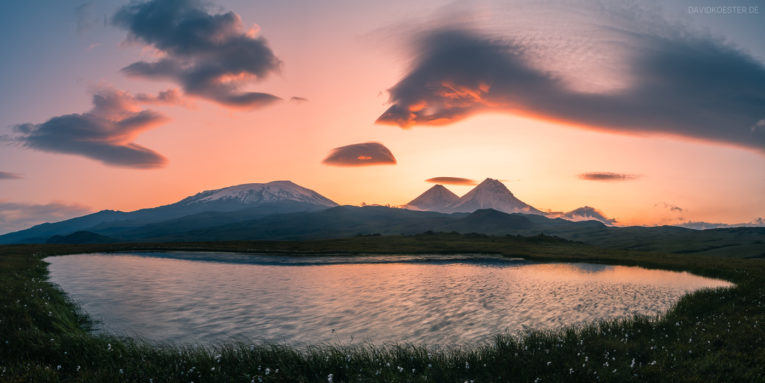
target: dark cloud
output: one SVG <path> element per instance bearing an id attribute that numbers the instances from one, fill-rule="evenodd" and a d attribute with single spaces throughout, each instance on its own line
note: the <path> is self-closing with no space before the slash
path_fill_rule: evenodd
<path id="1" fill-rule="evenodd" d="M 15 127 L 16 136 L 15 140 L 26 147 L 44 151 L 79 155 L 98 160 L 108 165 L 136 168 L 154 168 L 163 166 L 167 161 L 163 156 L 149 149 L 131 142 L 138 134 L 166 120 L 163 116 L 150 110 L 141 109 L 139 100 L 127 93 L 119 90 L 105 88 L 96 92 L 93 97 L 93 108 L 88 112 L 80 114 L 71 114 L 54 117 L 41 124 L 23 124 Z M 152 97 L 152 102 L 158 102 L 163 96 Z"/>
<path id="2" fill-rule="evenodd" d="M 152 95 L 143 93 L 139 93 L 133 96 L 133 99 L 138 102 L 144 104 L 171 104 L 182 105 L 186 103 L 181 93 L 178 89 L 168 89 L 160 92 L 156 95 Z"/>
<path id="3" fill-rule="evenodd" d="M 292 102 L 305 102 L 310 101 L 306 98 L 297 96 L 294 96 L 290 98 L 291 103 Z"/>
<path id="4" fill-rule="evenodd" d="M 759 129 L 759 121 L 765 119 L 765 66 L 736 47 L 706 36 L 697 36 L 690 32 L 673 30 L 648 32 L 637 32 L 611 28 L 608 33 L 617 34 L 630 50 L 627 76 L 636 79 L 631 87 L 607 93 L 585 93 L 572 90 L 560 78 L 534 66 L 526 53 L 532 48 L 515 41 L 505 40 L 466 30 L 441 29 L 422 35 L 416 45 L 418 55 L 410 72 L 389 90 L 391 106 L 378 118 L 377 122 L 408 127 L 415 124 L 430 125 L 447 124 L 485 110 L 500 110 L 537 116 L 610 131 L 634 133 L 660 133 L 726 143 L 765 151 L 765 129 Z"/>
<path id="5" fill-rule="evenodd" d="M 625 174 L 609 172 L 589 172 L 578 175 L 579 179 L 594 181 L 621 181 L 632 180 L 638 178 L 638 176 L 634 175 Z"/>
<path id="6" fill-rule="evenodd" d="M 396 159 L 388 148 L 379 143 L 373 142 L 354 144 L 340 147 L 333 149 L 327 157 L 323 161 L 324 164 L 338 166 L 360 166 L 375 165 L 396 164 Z"/>
<path id="7" fill-rule="evenodd" d="M 477 182 L 475 180 L 457 177 L 436 177 L 425 180 L 427 182 L 441 184 L 464 185 L 477 185 Z"/>
<path id="8" fill-rule="evenodd" d="M 100 21 L 99 17 L 94 15 L 93 10 L 93 5 L 91 1 L 88 1 L 81 4 L 75 8 L 76 22 L 76 32 L 81 33 L 91 29 L 99 25 Z"/>
<path id="9" fill-rule="evenodd" d="M 0 234 L 23 229 L 46 222 L 53 222 L 68 219 L 90 213 L 91 209 L 85 206 L 74 204 L 67 204 L 58 202 L 54 202 L 46 204 L 31 204 L 7 202 L 0 201 Z"/>
<path id="10" fill-rule="evenodd" d="M 241 91 L 242 86 L 252 81 L 263 78 L 279 69 L 280 62 L 263 38 L 246 31 L 238 15 L 232 12 L 217 14 L 209 14 L 200 1 L 192 0 L 152 0 L 123 6 L 113 17 L 114 24 L 127 30 L 131 39 L 150 45 L 162 52 L 164 57 L 154 62 L 138 61 L 122 69 L 128 75 L 152 79 L 167 79 L 180 83 L 186 93 L 206 98 L 227 106 L 252 108 L 280 100 L 277 96 L 265 93 Z"/>
<path id="11" fill-rule="evenodd" d="M 22 176 L 17 174 L 8 172 L 0 171 L 0 180 L 7 179 L 19 179 L 23 178 Z"/>
<path id="12" fill-rule="evenodd" d="M 686 210 L 678 206 L 664 202 L 663 202 L 659 204 L 655 204 L 654 207 L 662 207 L 672 212 L 677 213 L 681 213 L 686 211 Z"/>

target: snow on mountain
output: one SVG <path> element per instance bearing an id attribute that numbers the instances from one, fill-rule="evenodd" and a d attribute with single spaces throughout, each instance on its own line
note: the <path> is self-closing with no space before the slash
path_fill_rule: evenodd
<path id="1" fill-rule="evenodd" d="M 318 206 L 331 207 L 337 206 L 337 204 L 312 190 L 302 187 L 290 181 L 274 181 L 267 183 L 254 183 L 238 185 L 215 190 L 210 190 L 202 192 L 178 202 L 179 205 L 185 205 L 204 204 L 218 202 L 223 202 L 236 203 L 246 205 L 255 205 L 282 202 L 286 201 L 304 203 Z"/>
<path id="2" fill-rule="evenodd" d="M 606 217 L 602 212 L 592 207 L 588 206 L 584 206 L 563 214 L 560 217 L 568 220 L 577 221 L 596 220 L 608 225 L 613 225 L 617 221 L 614 219 L 610 219 Z"/>
<path id="3" fill-rule="evenodd" d="M 444 185 L 437 184 L 429 189 L 413 200 L 408 203 L 406 207 L 411 209 L 442 212 L 448 212 L 450 206 L 454 204 L 459 200 L 458 196 L 443 186 Z"/>
<path id="4" fill-rule="evenodd" d="M 472 212 L 481 209 L 492 209 L 508 213 L 543 214 L 542 212 L 516 198 L 507 188 L 504 184 L 497 180 L 488 178 L 462 197 L 455 203 L 450 206 L 449 210 L 453 212 Z"/>

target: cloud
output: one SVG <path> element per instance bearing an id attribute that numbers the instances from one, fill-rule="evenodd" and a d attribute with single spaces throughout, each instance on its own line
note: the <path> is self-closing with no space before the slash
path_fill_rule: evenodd
<path id="1" fill-rule="evenodd" d="M 69 204 L 58 202 L 53 202 L 46 204 L 31 204 L 7 202 L 0 201 L 0 234 L 24 229 L 39 224 L 46 222 L 53 222 L 68 219 L 90 213 L 91 209 L 85 206 L 76 204 Z"/>
<path id="2" fill-rule="evenodd" d="M 290 102 L 307 102 L 309 101 L 307 98 L 296 96 L 294 96 L 290 98 Z"/>
<path id="3" fill-rule="evenodd" d="M 684 209 L 680 207 L 672 205 L 668 206 L 669 210 L 675 212 L 680 213 L 684 212 Z"/>
<path id="4" fill-rule="evenodd" d="M 675 205 L 664 202 L 660 203 L 658 203 L 653 206 L 656 207 L 662 207 L 672 212 L 677 213 L 682 213 L 687 211 L 687 210 Z"/>
<path id="5" fill-rule="evenodd" d="M 7 179 L 19 179 L 23 178 L 22 176 L 17 174 L 8 172 L 0 171 L 0 180 Z"/>
<path id="6" fill-rule="evenodd" d="M 156 96 L 148 94 L 143 93 L 139 93 L 133 96 L 133 99 L 137 102 L 144 104 L 168 104 L 183 105 L 186 103 L 181 93 L 178 89 L 169 89 L 164 91 L 159 92 Z"/>
<path id="7" fill-rule="evenodd" d="M 119 9 L 113 17 L 114 24 L 128 31 L 129 39 L 147 44 L 158 50 L 163 56 L 155 62 L 138 61 L 122 69 L 128 75 L 151 79 L 164 79 L 178 82 L 186 93 L 208 99 L 230 107 L 254 108 L 280 100 L 277 96 L 265 93 L 242 91 L 243 86 L 255 80 L 261 79 L 279 70 L 281 62 L 274 54 L 264 38 L 256 36 L 256 30 L 246 31 L 239 16 L 235 13 L 209 14 L 200 1 L 192 0 L 152 0 L 126 5 Z"/>
<path id="8" fill-rule="evenodd" d="M 93 5 L 91 1 L 88 1 L 81 4 L 75 8 L 76 22 L 76 32 L 81 33 L 87 31 L 99 25 L 100 21 L 100 17 L 93 15 Z"/>
<path id="9" fill-rule="evenodd" d="M 731 225 L 726 224 L 722 223 L 713 223 L 698 221 L 687 221 L 677 225 L 677 226 L 696 230 L 702 230 L 722 228 L 730 227 Z"/>
<path id="10" fill-rule="evenodd" d="M 624 174 L 609 172 L 589 172 L 577 175 L 580 179 L 594 181 L 622 181 L 633 180 L 639 177 L 635 175 Z"/>
<path id="11" fill-rule="evenodd" d="M 592 207 L 588 206 L 585 206 L 560 215 L 561 218 L 564 218 L 569 220 L 576 221 L 596 220 L 608 225 L 612 225 L 618 222 L 614 219 L 612 219 L 605 217 L 604 213 Z"/>
<path id="12" fill-rule="evenodd" d="M 108 165 L 135 168 L 155 168 L 163 166 L 166 162 L 165 158 L 152 150 L 131 142 L 137 135 L 165 121 L 165 117 L 155 112 L 140 108 L 141 99 L 152 98 L 152 103 L 161 102 L 164 96 L 160 95 L 155 97 L 143 95 L 139 99 L 125 92 L 109 88 L 103 88 L 95 92 L 93 99 L 93 108 L 88 112 L 80 114 L 70 114 L 54 117 L 41 124 L 29 123 L 18 125 L 14 128 L 16 134 L 14 140 L 29 148 L 44 151 L 79 155 L 100 161 Z"/>
<path id="13" fill-rule="evenodd" d="M 765 218 L 759 217 L 745 223 L 728 224 L 722 223 L 714 223 L 699 221 L 687 221 L 677 225 L 678 226 L 698 230 L 716 229 L 721 228 L 744 227 L 765 227 Z"/>
<path id="14" fill-rule="evenodd" d="M 378 118 L 377 123 L 397 125 L 404 128 L 416 125 L 445 125 L 477 113 L 496 110 L 540 117 L 606 131 L 636 134 L 648 133 L 667 134 L 736 145 L 765 151 L 765 129 L 752 129 L 763 117 L 765 101 L 765 66 L 735 46 L 717 39 L 668 26 L 641 31 L 626 24 L 598 29 L 627 51 L 625 76 L 635 80 L 621 89 L 608 92 L 586 92 L 572 90 L 563 79 L 540 67 L 533 59 L 534 46 L 521 36 L 506 39 L 466 29 L 437 28 L 419 35 L 414 45 L 417 53 L 413 66 L 405 76 L 389 90 L 391 106 Z"/>
<path id="15" fill-rule="evenodd" d="M 760 119 L 762 120 L 756 121 L 758 122 L 751 127 L 752 132 L 756 132 L 758 130 L 765 130 L 765 119 Z"/>
<path id="16" fill-rule="evenodd" d="M 435 177 L 426 180 L 426 182 L 441 184 L 462 185 L 477 185 L 477 182 L 475 180 L 463 178 L 455 177 Z"/>
<path id="17" fill-rule="evenodd" d="M 355 144 L 340 147 L 333 149 L 327 157 L 323 160 L 323 164 L 337 166 L 360 166 L 377 165 L 396 164 L 397 161 L 389 149 L 380 143 L 372 142 Z"/>

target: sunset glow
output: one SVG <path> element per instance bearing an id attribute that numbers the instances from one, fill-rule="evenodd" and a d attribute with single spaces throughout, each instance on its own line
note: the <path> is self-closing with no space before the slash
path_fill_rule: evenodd
<path id="1" fill-rule="evenodd" d="M 0 5 L 1 42 L 7 54 L 0 66 L 3 87 L 0 113 L 0 234 L 39 224 L 106 209 L 127 211 L 173 203 L 197 192 L 245 183 L 291 180 L 340 204 L 404 205 L 437 182 L 461 196 L 484 178 L 500 179 L 519 199 L 544 212 L 565 212 L 590 205 L 621 225 L 674 225 L 692 221 L 739 224 L 765 217 L 765 47 L 758 38 L 765 32 L 764 8 L 759 15 L 704 15 L 688 13 L 690 1 L 575 5 L 564 1 L 541 5 L 534 1 L 418 2 L 255 2 L 242 0 L 182 1 L 178 2 L 110 0 L 80 4 L 47 0 L 44 7 L 13 1 Z M 195 29 L 189 20 L 203 20 L 205 28 Z"/>

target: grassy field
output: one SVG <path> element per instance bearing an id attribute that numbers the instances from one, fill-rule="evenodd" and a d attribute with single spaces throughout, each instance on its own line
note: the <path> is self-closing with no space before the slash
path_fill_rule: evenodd
<path id="1" fill-rule="evenodd" d="M 765 260 L 607 250 L 548 237 L 491 237 L 476 235 L 428 234 L 403 237 L 370 237 L 308 242 L 235 242 L 215 243 L 0 246 L 0 382 L 115 381 L 166 382 L 350 382 L 506 382 L 590 382 L 594 381 L 643 382 L 764 382 L 765 374 Z M 132 340 L 89 334 L 90 321 L 63 294 L 47 281 L 46 256 L 77 253 L 140 250 L 197 250 L 308 253 L 494 253 L 543 261 L 582 261 L 691 271 L 697 274 L 727 279 L 737 284 L 736 288 L 700 291 L 685 297 L 662 319 L 634 318 L 551 332 L 498 335 L 493 343 L 437 352 L 408 345 L 372 345 L 351 347 L 326 345 L 297 349 L 275 345 L 232 344 L 215 347 L 189 347 L 153 346 Z"/>

